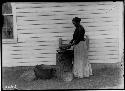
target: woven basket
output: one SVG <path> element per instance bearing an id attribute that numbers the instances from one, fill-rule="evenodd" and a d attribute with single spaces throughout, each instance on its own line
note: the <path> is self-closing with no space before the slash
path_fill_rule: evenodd
<path id="1" fill-rule="evenodd" d="M 35 75 L 37 79 L 50 79 L 54 76 L 53 71 L 54 73 L 54 69 L 45 67 L 46 66 L 40 65 L 36 65 L 34 69 Z"/>

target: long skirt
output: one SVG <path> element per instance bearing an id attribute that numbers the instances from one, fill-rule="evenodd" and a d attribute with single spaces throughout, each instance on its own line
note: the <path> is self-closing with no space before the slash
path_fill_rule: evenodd
<path id="1" fill-rule="evenodd" d="M 74 59 L 73 68 L 73 72 L 74 76 L 79 78 L 88 77 L 91 75 L 92 75 L 92 70 L 91 65 L 88 60 L 88 53 L 86 41 L 81 41 L 76 45 L 74 47 Z"/>

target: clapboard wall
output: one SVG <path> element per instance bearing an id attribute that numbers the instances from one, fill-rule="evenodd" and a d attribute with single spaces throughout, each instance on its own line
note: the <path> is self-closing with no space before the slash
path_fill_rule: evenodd
<path id="1" fill-rule="evenodd" d="M 90 62 L 93 63 L 112 63 L 119 62 L 120 53 L 119 50 L 121 47 L 119 48 L 121 42 L 120 41 L 120 34 L 122 34 L 123 28 L 122 30 L 123 21 L 122 23 L 123 15 L 122 17 L 123 12 L 122 7 L 122 2 L 74 2 L 70 3 L 66 2 L 65 3 L 47 2 L 20 2 L 16 3 L 16 11 L 15 9 L 17 21 L 16 24 L 17 29 L 18 43 L 14 44 L 3 44 L 3 66 L 30 66 L 38 64 L 56 65 L 56 51 L 58 48 L 58 42 L 60 37 L 64 40 L 68 40 L 64 42 L 67 43 L 72 39 L 72 35 L 74 30 L 74 27 L 72 23 L 72 19 L 76 16 L 81 18 L 82 19 L 81 24 L 83 25 L 90 40 L 89 47 L 89 53 L 88 57 Z"/>

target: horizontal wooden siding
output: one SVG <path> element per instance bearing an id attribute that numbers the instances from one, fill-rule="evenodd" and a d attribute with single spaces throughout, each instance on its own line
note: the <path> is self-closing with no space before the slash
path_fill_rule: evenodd
<path id="1" fill-rule="evenodd" d="M 93 63 L 111 63 L 118 62 L 119 60 L 119 31 L 123 31 L 120 29 L 122 29 L 120 24 L 122 24 L 122 13 L 121 9 L 122 3 L 120 2 L 85 2 L 55 3 L 41 2 L 37 3 L 33 2 L 18 2 L 20 3 L 16 3 L 16 13 L 17 23 L 18 43 L 16 44 L 4 44 L 3 47 L 3 65 L 8 66 L 26 66 L 40 64 L 45 64 L 49 65 L 56 64 L 56 51 L 58 48 L 58 39 L 61 38 L 64 40 L 64 43 L 68 43 L 72 38 L 73 30 L 74 32 L 74 27 L 72 23 L 72 19 L 76 16 L 82 18 L 81 23 L 84 27 L 86 31 L 86 33 L 89 37 L 90 41 L 89 55 L 88 59 Z"/>

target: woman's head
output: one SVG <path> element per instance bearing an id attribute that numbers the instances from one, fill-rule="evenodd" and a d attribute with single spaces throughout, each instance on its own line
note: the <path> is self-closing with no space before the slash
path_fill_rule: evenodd
<path id="1" fill-rule="evenodd" d="M 76 17 L 72 19 L 72 23 L 76 26 L 80 24 L 81 18 Z"/>

